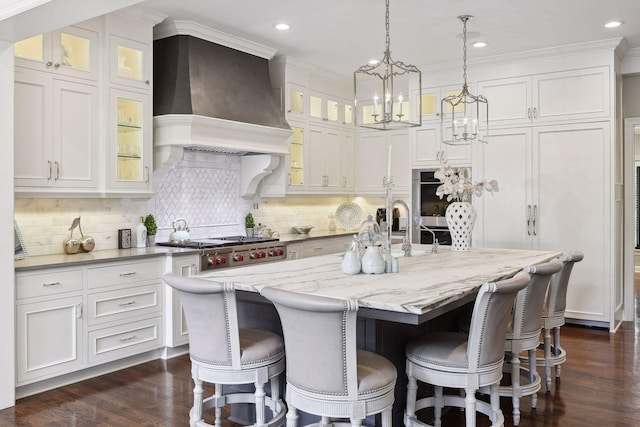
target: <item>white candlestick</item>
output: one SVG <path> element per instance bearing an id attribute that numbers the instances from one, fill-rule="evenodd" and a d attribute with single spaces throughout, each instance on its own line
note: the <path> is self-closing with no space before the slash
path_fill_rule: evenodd
<path id="1" fill-rule="evenodd" d="M 401 93 L 398 97 L 399 108 L 399 112 L 398 114 L 400 117 L 401 119 L 402 113 L 403 105 L 402 107 L 403 97 Z"/>
<path id="2" fill-rule="evenodd" d="M 389 181 L 391 177 L 391 168 L 392 150 L 392 145 L 390 142 L 389 146 L 388 155 L 387 175 L 387 181 Z"/>
<path id="3" fill-rule="evenodd" d="M 374 92 L 373 103 L 373 114 L 374 116 L 377 115 L 377 107 L 378 97 L 377 92 Z"/>
<path id="4" fill-rule="evenodd" d="M 384 114 L 391 114 L 391 96 L 388 92 L 385 96 Z"/>

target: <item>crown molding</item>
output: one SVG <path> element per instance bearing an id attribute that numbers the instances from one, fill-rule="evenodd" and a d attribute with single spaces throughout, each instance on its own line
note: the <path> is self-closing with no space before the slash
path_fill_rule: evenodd
<path id="1" fill-rule="evenodd" d="M 168 15 L 160 13 L 154 10 L 141 7 L 137 6 L 132 6 L 113 12 L 113 14 L 136 20 L 141 22 L 155 26 L 166 19 Z"/>
<path id="2" fill-rule="evenodd" d="M 276 49 L 222 32 L 200 24 L 191 21 L 171 20 L 166 20 L 154 28 L 154 40 L 160 39 L 177 35 L 188 35 L 257 56 L 269 60 L 275 55 Z"/>

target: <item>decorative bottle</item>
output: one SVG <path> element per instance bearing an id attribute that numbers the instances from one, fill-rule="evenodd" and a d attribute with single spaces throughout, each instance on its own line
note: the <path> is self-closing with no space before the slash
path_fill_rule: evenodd
<path id="1" fill-rule="evenodd" d="M 145 225 L 144 224 L 144 218 L 145 217 L 141 216 L 139 222 L 139 223 L 136 228 L 136 247 L 139 248 L 145 248 L 146 246 L 147 234 L 147 229 Z"/>
<path id="2" fill-rule="evenodd" d="M 385 263 L 383 258 L 380 252 L 380 246 L 370 246 L 366 248 L 365 253 L 361 261 L 362 272 L 368 274 L 379 274 L 385 272 Z"/>
<path id="3" fill-rule="evenodd" d="M 341 268 L 343 273 L 352 275 L 360 273 L 361 269 L 361 263 L 359 255 L 358 241 L 354 238 L 350 248 L 346 251 L 343 257 Z"/>

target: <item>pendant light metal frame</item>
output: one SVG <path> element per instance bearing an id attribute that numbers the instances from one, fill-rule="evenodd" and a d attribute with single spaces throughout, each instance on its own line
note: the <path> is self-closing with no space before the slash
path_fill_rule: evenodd
<path id="1" fill-rule="evenodd" d="M 488 124 L 488 117 L 489 111 L 488 100 L 482 95 L 474 95 L 468 90 L 467 75 L 467 21 L 473 17 L 470 15 L 462 15 L 457 17 L 463 22 L 463 86 L 460 94 L 447 96 L 441 100 L 441 139 L 443 143 L 450 145 L 464 145 L 469 144 L 473 141 L 487 143 L 489 131 Z M 450 119 L 445 120 L 445 111 L 447 111 L 447 106 L 450 110 Z M 451 128 L 450 138 L 446 137 L 447 125 Z M 460 118 L 460 112 L 455 112 L 462 106 L 464 110 Z M 475 108 L 471 115 L 467 115 L 471 106 Z M 462 118 L 462 123 L 457 122 Z M 482 114 L 480 110 L 485 110 Z"/>
<path id="2" fill-rule="evenodd" d="M 421 94 L 422 90 L 421 77 L 421 72 L 416 66 L 399 61 L 394 61 L 391 57 L 389 27 L 389 0 L 386 0 L 385 26 L 386 30 L 386 47 L 381 61 L 359 67 L 354 73 L 354 89 L 356 112 L 356 125 L 360 127 L 378 130 L 391 130 L 422 126 L 422 97 L 418 95 L 415 109 L 411 108 L 411 97 L 413 93 Z M 364 105 L 371 106 L 373 122 L 367 122 L 358 119 L 362 117 L 362 109 Z M 360 109 L 358 109 L 359 97 L 363 93 L 367 93 L 366 100 L 360 99 Z M 403 112 L 402 104 L 408 100 L 409 107 Z M 382 98 L 381 106 L 378 106 L 378 92 Z M 418 119 L 413 121 L 411 111 L 416 111 L 413 115 Z M 406 90 L 404 99 L 402 89 Z M 398 86 L 402 86 L 398 92 Z"/>

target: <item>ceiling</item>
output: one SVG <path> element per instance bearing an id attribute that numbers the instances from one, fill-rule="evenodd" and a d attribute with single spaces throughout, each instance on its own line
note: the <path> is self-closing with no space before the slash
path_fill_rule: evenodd
<path id="1" fill-rule="evenodd" d="M 470 64 L 477 58 L 521 51 L 607 39 L 624 37 L 630 48 L 640 47 L 640 0 L 634 0 L 437 0 L 390 0 L 390 48 L 392 58 L 422 67 L 462 60 L 462 40 L 457 37 L 462 31 L 462 24 L 456 17 L 465 13 L 475 16 L 468 24 L 468 32 L 481 33 L 478 37 L 469 41 L 482 40 L 490 44 L 484 48 L 469 48 L 468 56 Z M 373 58 L 381 59 L 385 46 L 385 4 L 382 0 L 148 0 L 139 5 L 167 14 L 169 19 L 193 21 L 211 28 L 276 49 L 278 55 L 285 55 L 315 65 L 324 70 L 349 77 L 354 70 Z M 614 19 L 625 21 L 623 26 L 613 29 L 604 28 L 605 22 Z M 273 26 L 280 22 L 287 22 L 292 27 L 287 31 L 276 31 Z"/>

